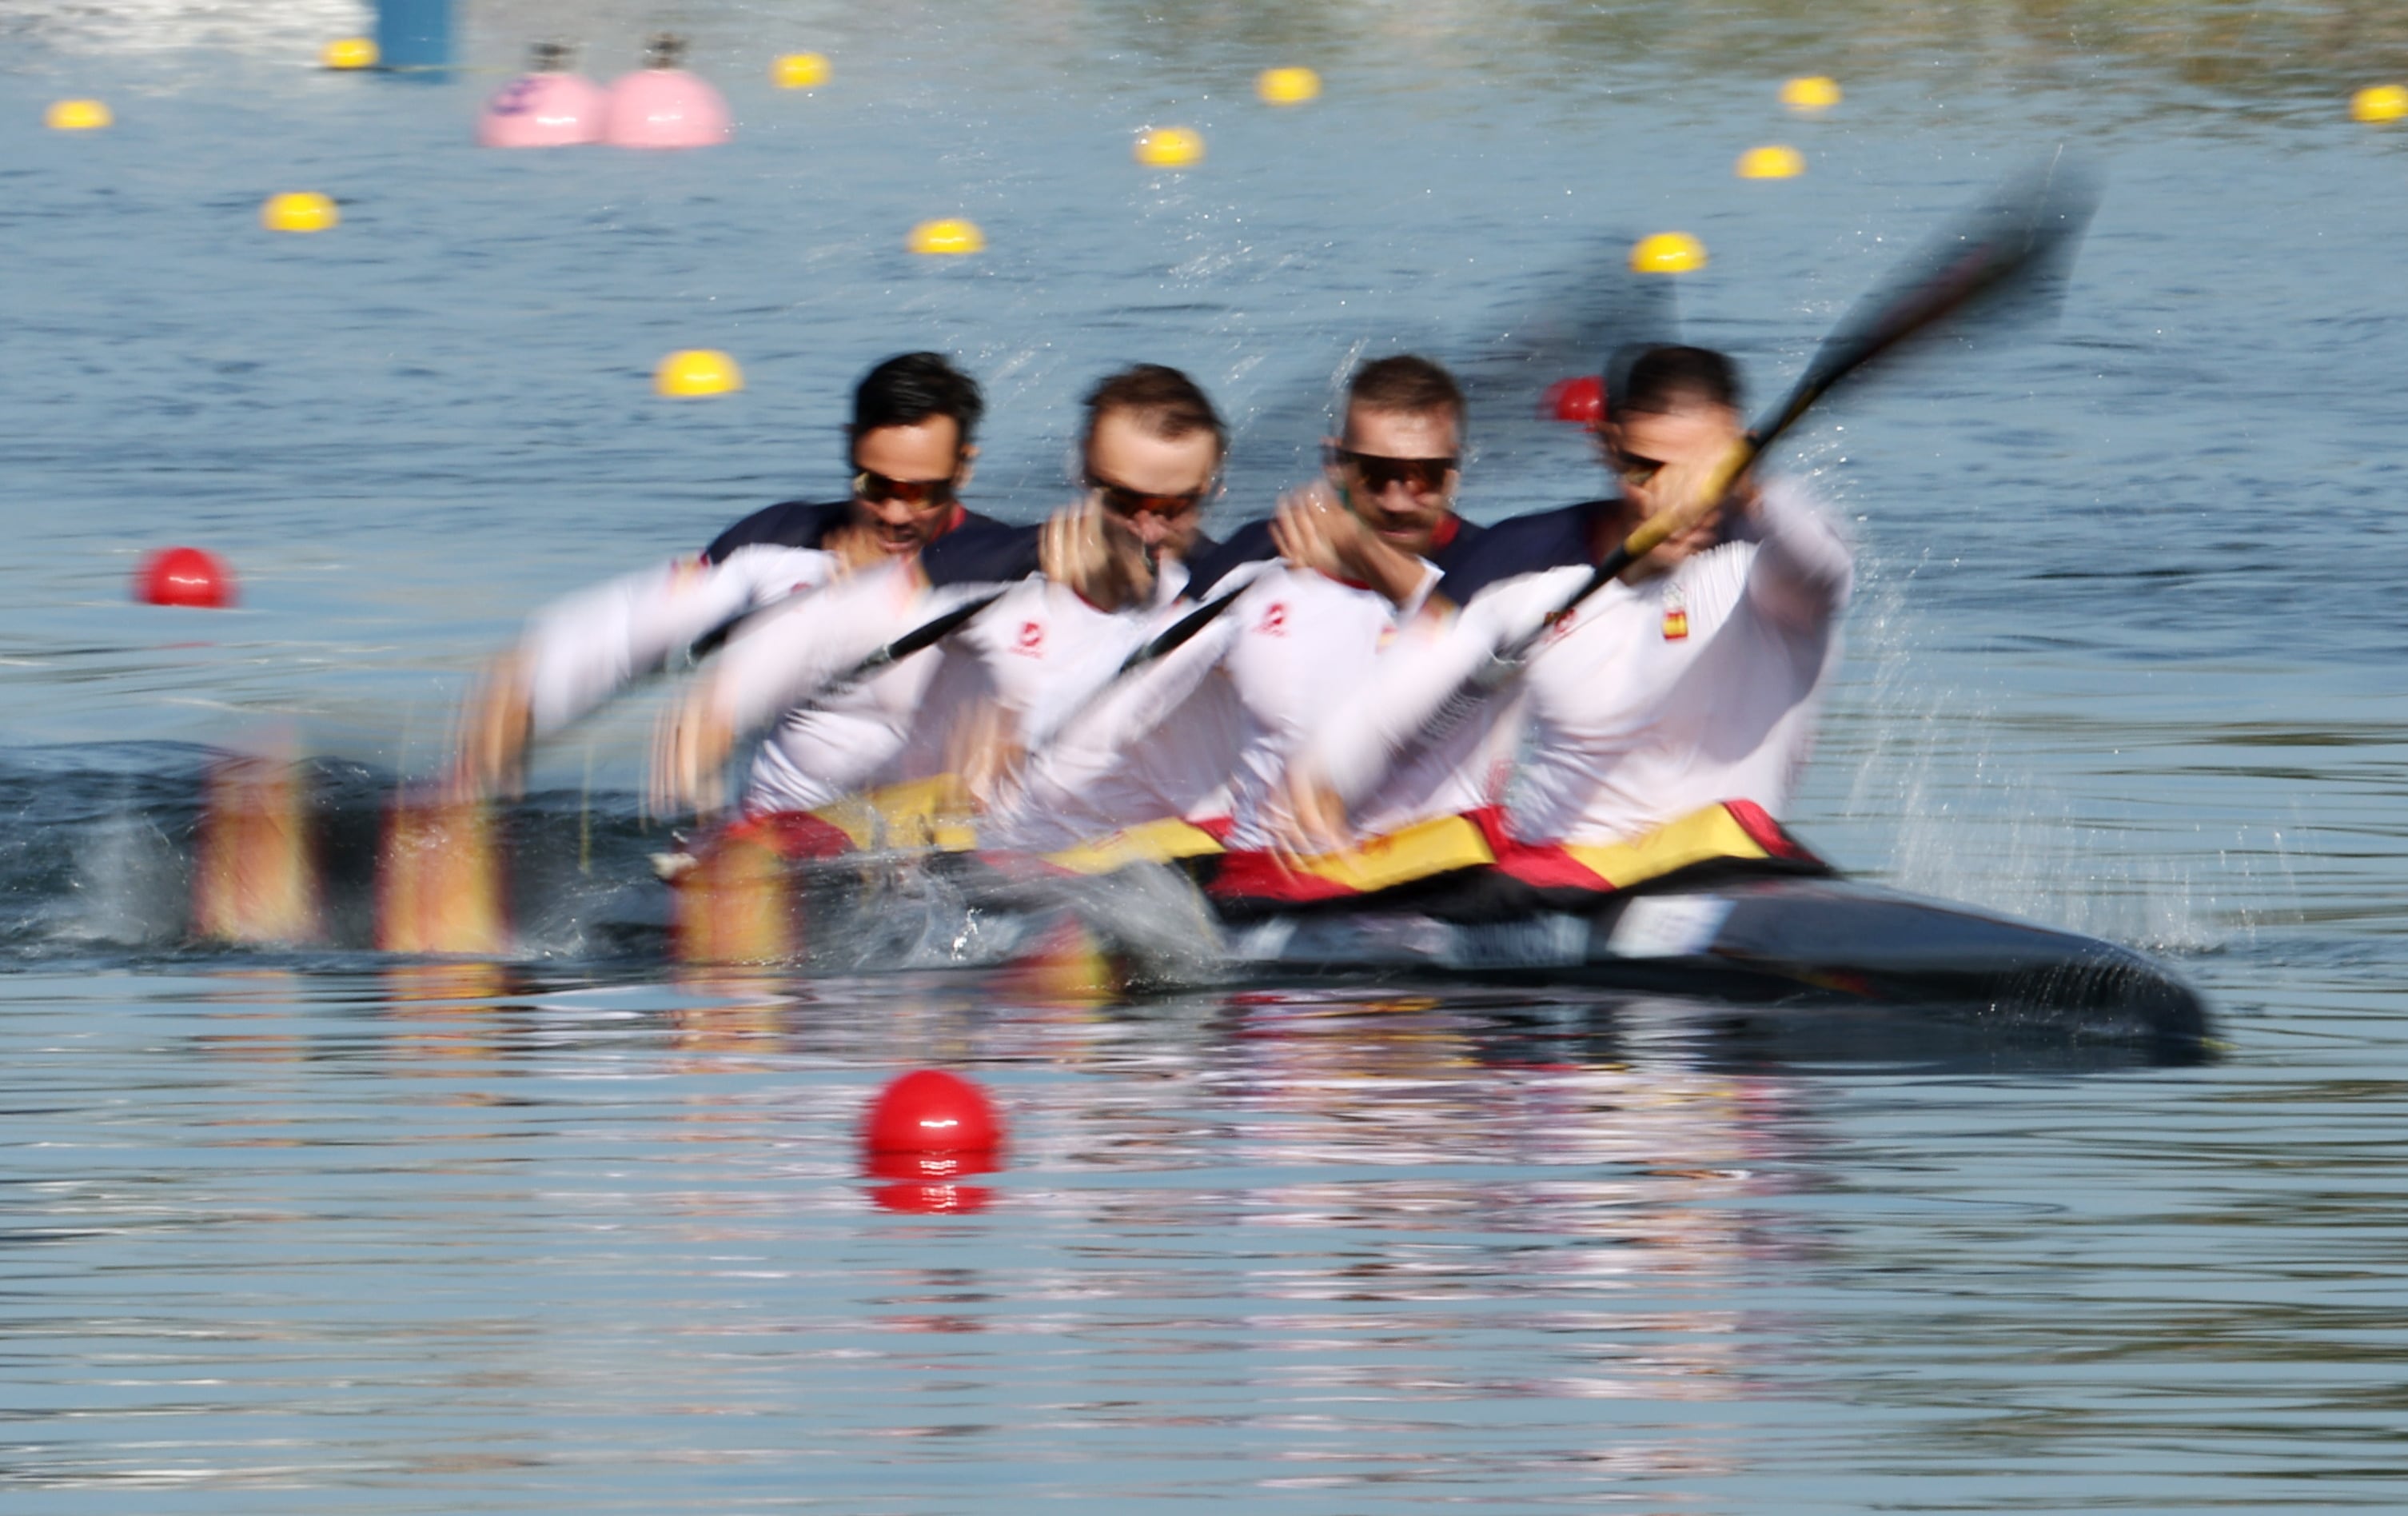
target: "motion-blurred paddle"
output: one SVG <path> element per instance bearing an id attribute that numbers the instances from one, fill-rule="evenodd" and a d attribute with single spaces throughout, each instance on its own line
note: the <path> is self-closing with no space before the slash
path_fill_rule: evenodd
<path id="1" fill-rule="evenodd" d="M 196 935 L 206 939 L 240 944 L 304 944 L 321 941 L 324 932 L 320 875 L 309 828 L 307 788 L 300 767 L 286 755 L 223 756 L 211 764 L 205 778 L 193 885 L 194 925 Z"/>
<path id="2" fill-rule="evenodd" d="M 394 795 L 387 810 L 378 862 L 376 946 L 388 952 L 494 956 L 508 952 L 510 936 L 504 897 L 502 865 L 494 819 L 488 801 L 445 789 L 406 787 Z"/>
<path id="3" fill-rule="evenodd" d="M 1718 507 L 1756 461 L 1838 385 L 1943 329 L 1964 332 L 1972 321 L 2030 320 L 2061 295 L 2063 274 L 2097 207 L 2097 180 L 2060 153 L 2044 166 L 2014 179 L 1929 243 L 1847 313 L 1780 405 L 1766 414 L 1689 501 L 1660 512 L 1636 527 L 1545 619 L 1493 651 L 1433 713 L 1407 746 L 1408 751 L 1442 740 L 1521 672 L 1538 644 L 1558 622 L 1667 539 L 1691 527 Z"/>
<path id="4" fill-rule="evenodd" d="M 1293 424 L 1307 417 L 1334 431 L 1346 377 L 1366 357 L 1412 350 L 1452 363 L 1466 397 L 1465 436 L 1469 447 L 1484 453 L 1496 451 L 1501 440 L 1533 429 L 1551 436 L 1563 430 L 1539 406 L 1550 385 L 1569 376 L 1596 374 L 1602 360 L 1607 392 L 1617 390 L 1631 355 L 1652 344 L 1678 340 L 1678 305 L 1669 278 L 1633 276 L 1615 263 L 1567 270 L 1541 281 L 1543 293 L 1496 312 L 1497 330 L 1479 341 L 1453 344 L 1434 339 L 1417 345 L 1396 337 L 1351 346 L 1327 380 L 1288 393 L 1254 412 Z M 1132 652 L 1112 675 L 1114 683 L 1177 651 L 1225 614 L 1243 587 L 1208 599 Z"/>

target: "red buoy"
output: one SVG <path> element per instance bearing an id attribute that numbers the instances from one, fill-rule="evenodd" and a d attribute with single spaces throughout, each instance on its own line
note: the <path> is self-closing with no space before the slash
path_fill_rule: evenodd
<path id="1" fill-rule="evenodd" d="M 197 548 L 179 546 L 155 551 L 145 559 L 135 579 L 134 591 L 136 599 L 150 605 L 208 608 L 229 608 L 236 599 L 233 572 L 216 555 Z"/>
<path id="2" fill-rule="evenodd" d="M 871 1202 L 882 1209 L 908 1214 L 967 1214 L 985 1209 L 993 1201 L 993 1191 L 982 1186 L 944 1182 L 916 1182 L 899 1181 L 877 1186 L 871 1193 Z"/>
<path id="3" fill-rule="evenodd" d="M 1543 393 L 1541 408 L 1541 417 L 1564 422 L 1593 425 L 1604 420 L 1606 403 L 1602 381 L 1598 376 L 1581 376 L 1559 380 L 1549 386 Z"/>
<path id="4" fill-rule="evenodd" d="M 864 1145 L 874 1162 L 891 1156 L 949 1155 L 962 1166 L 953 1172 L 973 1172 L 967 1164 L 983 1159 L 981 1168 L 992 1167 L 991 1155 L 1003 1140 L 1003 1125 L 987 1095 L 975 1083 L 941 1070 L 921 1069 L 897 1078 L 885 1088 L 868 1110 L 863 1129 Z"/>

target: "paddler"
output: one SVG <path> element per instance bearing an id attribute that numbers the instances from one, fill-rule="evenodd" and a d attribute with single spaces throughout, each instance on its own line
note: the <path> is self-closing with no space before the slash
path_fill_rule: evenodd
<path id="1" fill-rule="evenodd" d="M 759 620 L 733 640 L 713 674 L 685 700 L 657 762 L 655 790 L 671 800 L 709 802 L 710 782 L 741 736 L 784 715 L 781 730 L 816 719 L 818 691 L 863 657 L 931 619 L 975 601 L 989 601 L 939 644 L 896 665 L 922 669 L 919 696 L 897 723 L 885 768 L 847 773 L 854 790 L 954 773 L 978 801 L 1018 753 L 1030 713 L 1102 684 L 1186 582 L 1181 557 L 1201 541 L 1200 519 L 1219 482 L 1227 429 L 1206 393 L 1185 374 L 1161 365 L 1138 365 L 1108 376 L 1084 396 L 1078 498 L 1037 527 L 936 543 L 918 565 L 898 565 Z M 823 806 L 833 794 L 796 807 L 790 790 L 753 785 L 741 801 L 748 817 Z M 1039 570 L 1017 582 L 993 583 L 1022 565 Z"/>
<path id="2" fill-rule="evenodd" d="M 1104 378 L 1085 394 L 1075 508 L 1090 506 L 1123 531 L 1114 541 L 1115 551 L 1140 551 L 1156 571 L 1156 596 L 1168 602 L 1189 587 L 1191 563 L 1221 552 L 1222 545 L 1201 531 L 1206 504 L 1219 489 L 1219 472 L 1227 449 L 1226 428 L 1208 395 L 1187 374 L 1167 365 L 1137 363 Z M 933 545 L 922 558 L 922 573 L 936 586 L 1012 582 L 1045 571 L 1041 546 L 1058 513 L 1046 522 L 949 538 Z M 1197 483 L 1195 448 L 1207 433 L 1213 441 L 1210 473 Z M 1132 487 L 1121 479 L 1125 473 L 1182 486 L 1168 495 Z M 1179 444 L 1176 457 L 1159 454 L 1148 439 Z M 1089 534 L 1088 548 L 1101 552 L 1105 539 Z"/>
<path id="3" fill-rule="evenodd" d="M 847 436 L 851 493 L 837 502 L 791 501 L 766 508 L 719 534 L 700 553 L 566 597 L 536 614 L 517 647 L 497 660 L 468 707 L 457 765 L 461 780 L 482 792 L 517 780 L 529 746 L 598 708 L 634 681 L 719 636 L 741 618 L 791 596 L 821 589 L 854 569 L 911 560 L 932 540 L 993 541 L 1010 529 L 968 509 L 960 495 L 971 477 L 983 400 L 977 383 L 936 352 L 900 354 L 875 366 L 857 383 Z M 844 793 L 883 758 L 897 714 L 916 707 L 928 669 L 899 667 L 786 727 L 760 751 L 752 784 L 769 802 L 805 807 Z"/>
<path id="4" fill-rule="evenodd" d="M 1349 379 L 1340 434 L 1324 439 L 1324 479 L 1306 493 L 1322 508 L 1322 520 L 1340 536 L 1333 545 L 1373 588 L 1398 604 L 1424 589 L 1420 564 L 1450 572 L 1481 536 L 1482 529 L 1459 516 L 1453 508 L 1461 477 L 1466 406 L 1460 385 L 1443 365 L 1419 355 L 1402 354 L 1363 363 Z M 1241 564 L 1269 561 L 1283 551 L 1275 515 L 1240 525 L 1219 549 L 1196 555 L 1194 588 L 1206 592 Z M 1341 499 L 1350 521 L 1340 521 L 1334 508 Z"/>
<path id="5" fill-rule="evenodd" d="M 1482 816 L 1499 850 L 1615 844 L 1719 803 L 1733 802 L 1732 814 L 1777 819 L 1786 808 L 1810 750 L 1819 695 L 1836 661 L 1853 572 L 1848 547 L 1808 491 L 1795 480 L 1742 479 L 1717 506 L 1555 622 L 1518 679 L 1505 688 L 1525 721 L 1519 770 L 1507 799 Z M 1475 587 L 1461 613 L 1426 627 L 1303 752 L 1292 779 L 1297 848 L 1310 851 L 1358 839 L 1349 823 L 1393 791 L 1399 756 L 1417 752 L 1426 724 L 1493 651 L 1543 622 L 1633 523 L 1697 501 L 1742 435 L 1740 379 L 1728 359 L 1706 349 L 1666 346 L 1641 354 L 1597 436 L 1620 489 L 1616 497 L 1524 518 L 1493 530 L 1454 579 Z"/>
<path id="6" fill-rule="evenodd" d="M 1366 363 L 1351 379 L 1339 434 L 1327 441 L 1325 479 L 1282 498 L 1274 516 L 1239 530 L 1221 552 L 1198 558 L 1193 583 L 1211 595 L 1236 594 L 1227 610 L 1190 641 L 1093 700 L 1039 716 L 1032 759 L 1016 794 L 986 829 L 999 846 L 1051 852 L 1141 824 L 1182 819 L 1235 848 L 1262 847 L 1272 835 L 1286 798 L 1280 783 L 1288 760 L 1313 728 L 1369 678 L 1379 657 L 1438 579 L 1479 533 L 1452 511 L 1462 467 L 1463 393 L 1442 365 L 1410 354 Z M 1452 789 L 1415 794 L 1423 805 L 1472 804 L 1477 796 Z"/>

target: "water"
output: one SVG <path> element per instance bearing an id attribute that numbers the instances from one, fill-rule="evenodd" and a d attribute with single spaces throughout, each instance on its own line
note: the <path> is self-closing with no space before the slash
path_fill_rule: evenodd
<path id="1" fill-rule="evenodd" d="M 0 713 L 3 1403 L 0 1475 L 24 1510 L 1169 1509 L 1210 1498 L 1292 1511 L 2334 1509 L 2400 1500 L 2403 928 L 2400 389 L 2408 137 L 2346 122 L 2349 89 L 2408 73 L 2408 35 L 2386 7 L 1752 6 L 1316 7 L 1272 12 L 630 6 L 478 7 L 465 82 L 409 86 L 307 68 L 349 8 L 0 6 L 0 222 L 8 380 L 0 386 Z M 1799 829 L 1852 869 L 2167 952 L 2218 1008 L 2221 1060 L 2183 1069 L 2042 1048 L 1785 1043 L 1682 1006 L 1493 994 L 1198 994 L 1106 1008 L 946 976 L 669 978 L 595 931 L 641 896 L 640 699 L 550 758 L 523 826 L 552 870 L 509 967 L 195 948 L 182 938 L 190 831 L 209 750 L 306 751 L 363 817 L 394 776 L 430 770 L 467 673 L 544 597 L 695 544 L 761 502 L 838 487 L 841 398 L 869 361 L 923 343 L 960 350 L 991 385 L 981 499 L 1024 520 L 1056 499 L 1078 388 L 1122 360 L 1180 363 L 1248 421 L 1226 518 L 1294 474 L 1327 378 L 1357 345 L 1404 336 L 1462 360 L 1648 229 L 1689 229 L 1714 258 L 1681 293 L 1689 335 L 1736 350 L 1770 393 L 1844 303 L 1944 212 L 2060 138 L 2106 161 L 2112 188 L 2056 329 L 1944 355 L 1834 411 L 1790 451 L 1855 523 L 1865 587 Z M 537 35 L 570 36 L 613 74 L 655 23 L 686 27 L 740 118 L 737 143 L 702 156 L 485 155 L 466 146 L 474 102 Z M 1007 1105 L 1015 1142 L 977 1211 L 885 1210 L 851 1146 L 861 1104 L 898 1066 L 972 1066 Z M 1576 497 L 1593 482 L 1574 437 L 1526 425 L 1484 436 L 1466 500 L 1482 516 Z M 243 574 L 244 608 L 213 616 L 131 608 L 122 586 L 142 549 L 201 539 Z M 734 350 L 751 389 L 707 404 L 655 401 L 650 365 L 684 345 Z M 252 220 L 267 193 L 304 187 L 344 201 L 338 232 L 272 239 Z M 1206 167 L 1166 176 L 1127 161 L 1137 127 L 1173 120 L 1207 135 Z M 958 212 L 984 224 L 991 251 L 957 265 L 908 259 L 910 223 Z M 1292 114 L 1251 100 L 1256 67 L 1316 63 L 1329 93 Z M 1848 103 L 1818 122 L 1784 117 L 1772 87 L 1808 68 L 1842 76 Z M 770 52 L 826 50 L 837 82 L 801 98 L 766 87 Z M 67 93 L 109 99 L 110 133 L 41 134 L 40 106 Z M 1812 167 L 1785 185 L 1730 179 L 1738 150 L 1789 140 Z"/>

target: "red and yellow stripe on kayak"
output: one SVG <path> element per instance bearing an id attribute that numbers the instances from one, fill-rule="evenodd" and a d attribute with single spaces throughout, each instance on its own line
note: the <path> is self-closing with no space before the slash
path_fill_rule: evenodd
<path id="1" fill-rule="evenodd" d="M 1226 852 L 1211 834 L 1185 822 L 1165 821 L 1122 830 L 1082 847 L 1047 855 L 1054 865 L 1081 874 L 1102 874 L 1140 863 L 1171 863 L 1222 853 L 1209 891 L 1217 898 L 1299 904 L 1367 895 L 1469 869 L 1492 868 L 1534 888 L 1602 893 L 1623 889 L 1710 861 L 1778 859 L 1811 863 L 1813 858 L 1758 807 L 1747 801 L 1730 801 L 1701 808 L 1628 839 L 1611 843 L 1524 843 L 1510 837 L 1498 808 L 1426 821 L 1342 850 L 1304 855 L 1249 851 Z"/>

